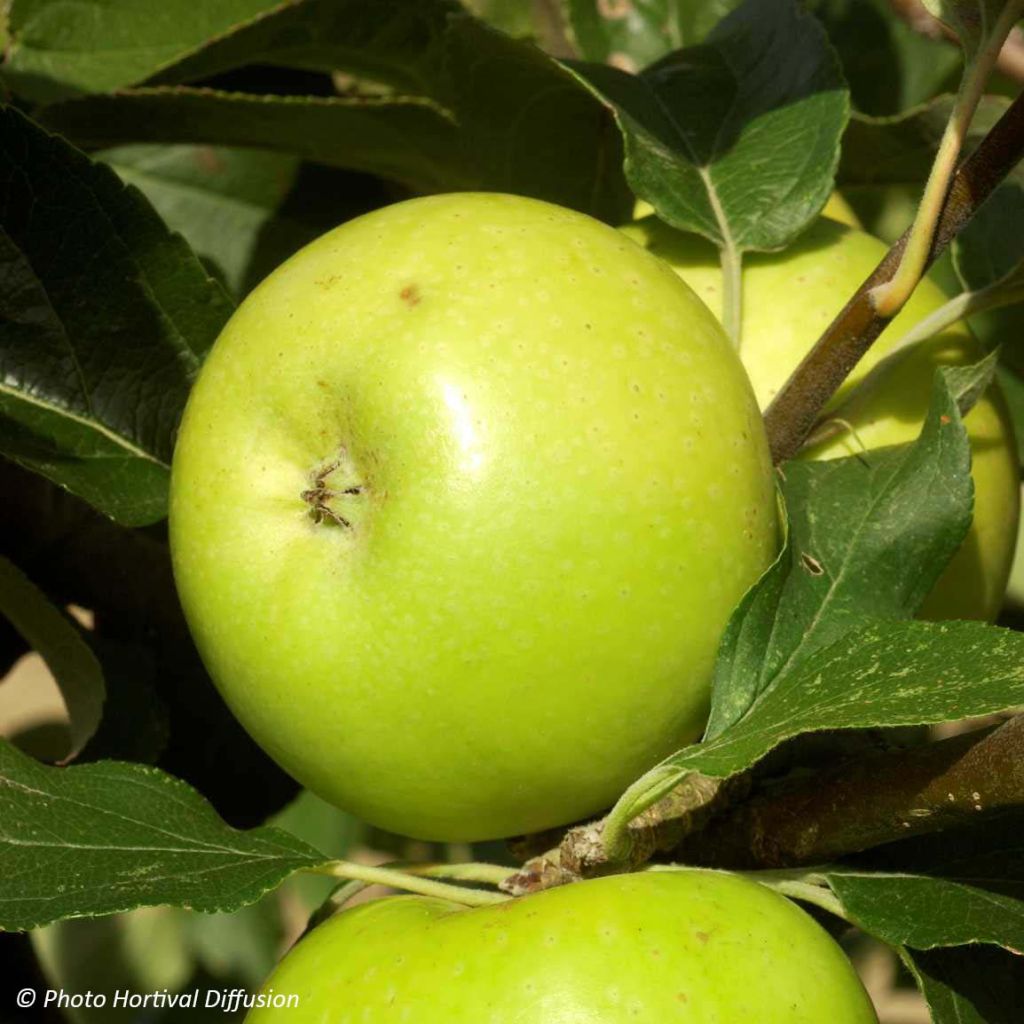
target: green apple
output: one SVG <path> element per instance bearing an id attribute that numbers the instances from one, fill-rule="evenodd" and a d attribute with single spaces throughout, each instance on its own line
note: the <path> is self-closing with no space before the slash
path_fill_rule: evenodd
<path id="1" fill-rule="evenodd" d="M 253 1007 L 246 1024 L 387 1024 L 404 1021 L 422 1024 L 625 1024 L 638 1021 L 665 1024 L 878 1024 L 871 1003 L 843 951 L 813 919 L 786 898 L 735 874 L 695 870 L 612 876 L 553 889 L 504 904 L 470 910 L 441 899 L 409 896 L 389 897 L 346 910 L 319 926 L 287 955 L 263 987 L 263 1001 L 297 996 L 297 1007 Z"/>
<path id="2" fill-rule="evenodd" d="M 883 256 L 887 248 L 876 238 L 822 218 L 781 253 L 746 255 L 743 274 L 743 324 L 739 350 L 762 408 L 770 402 L 809 348 Z M 1011 420 L 998 387 L 993 385 L 964 420 L 971 440 L 975 491 L 974 521 L 967 538 L 926 601 L 921 615 L 931 619 L 954 618 L 993 620 L 1001 607 L 1015 546 L 1020 503 L 1018 460 Z M 913 440 L 918 434 L 930 401 L 935 365 L 971 363 L 982 356 L 982 348 L 965 325 L 959 323 L 921 345 L 913 355 L 901 361 L 881 388 L 843 410 L 843 418 L 855 428 L 809 451 L 810 458 L 832 458 Z M 667 261 L 718 315 L 721 311 L 722 287 L 717 251 L 706 240 L 676 231 L 651 216 L 624 228 L 627 234 Z M 922 281 L 907 306 L 879 338 L 833 400 L 833 407 L 894 346 L 908 329 L 946 302 L 946 294 L 928 278 Z"/>
<path id="3" fill-rule="evenodd" d="M 741 365 L 713 315 L 665 265 L 614 229 L 573 211 L 514 196 L 464 193 L 402 202 L 347 223 L 296 254 L 249 295 L 214 345 L 188 403 L 173 463 L 170 530 L 176 579 L 187 618 L 210 674 L 243 724 L 272 757 L 315 793 L 375 825 L 427 840 L 477 840 L 541 830 L 598 812 L 638 775 L 702 731 L 716 646 L 732 609 L 773 556 L 776 540 L 772 470 L 757 404 Z"/>

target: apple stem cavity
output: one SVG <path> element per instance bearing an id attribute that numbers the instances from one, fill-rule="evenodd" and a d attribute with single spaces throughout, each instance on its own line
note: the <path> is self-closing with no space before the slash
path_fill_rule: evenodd
<path id="1" fill-rule="evenodd" d="M 331 523 L 346 529 L 352 529 L 351 515 L 355 507 L 348 499 L 361 497 L 366 489 L 362 483 L 344 483 L 340 486 L 332 486 L 328 479 L 341 470 L 343 477 L 352 477 L 354 469 L 345 449 L 341 448 L 336 455 L 313 469 L 310 474 L 311 486 L 301 492 L 300 498 L 310 506 L 310 514 L 314 524 Z"/>

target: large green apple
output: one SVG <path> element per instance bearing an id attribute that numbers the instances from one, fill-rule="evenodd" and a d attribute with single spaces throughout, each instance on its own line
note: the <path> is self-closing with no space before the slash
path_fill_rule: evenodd
<path id="1" fill-rule="evenodd" d="M 814 920 L 788 900 L 754 882 L 725 872 L 695 871 L 613 876 L 554 889 L 503 904 L 467 911 L 448 901 L 421 897 L 389 897 L 344 911 L 316 929 L 286 956 L 264 986 L 264 999 L 297 996 L 297 1007 L 251 1009 L 245 1024 L 398 1024 L 633 1024 L 878 1024 L 870 1001 L 842 950 Z"/>
<path id="2" fill-rule="evenodd" d="M 751 254 L 745 258 L 743 276 L 743 325 L 739 351 L 762 408 L 768 404 L 818 337 L 883 256 L 887 248 L 874 237 L 822 218 L 785 250 L 775 254 Z M 930 618 L 995 619 L 1001 606 L 1015 547 L 1019 509 L 1019 469 L 1012 425 L 999 389 L 994 384 L 964 420 L 972 443 L 975 510 L 971 532 L 926 601 L 921 615 Z M 966 326 L 959 323 L 930 340 L 900 364 L 875 393 L 843 411 L 843 418 L 855 428 L 809 451 L 811 458 L 830 458 L 914 440 L 920 429 L 930 401 L 935 365 L 971 363 L 984 353 Z M 651 216 L 625 228 L 626 233 L 666 260 L 718 315 L 722 298 L 721 273 L 716 250 L 702 238 L 678 232 Z M 947 301 L 943 290 L 925 278 L 906 307 L 871 348 L 833 401 L 833 407 L 895 345 L 907 330 Z"/>
<path id="3" fill-rule="evenodd" d="M 210 673 L 244 726 L 282 766 L 320 796 L 379 826 L 425 839 L 475 840 L 545 829 L 600 811 L 646 768 L 700 734 L 716 646 L 735 603 L 772 558 L 776 537 L 772 475 L 761 419 L 746 374 L 713 315 L 664 264 L 615 230 L 586 216 L 534 200 L 496 194 L 457 194 L 400 203 L 349 222 L 297 253 L 247 298 L 215 344 L 189 400 L 173 464 L 170 526 L 175 575 L 189 623 Z"/>

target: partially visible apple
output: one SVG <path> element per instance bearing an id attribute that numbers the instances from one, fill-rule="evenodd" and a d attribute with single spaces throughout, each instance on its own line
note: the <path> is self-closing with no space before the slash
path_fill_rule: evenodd
<path id="1" fill-rule="evenodd" d="M 416 1024 L 767 1024 L 878 1024 L 871 1003 L 843 951 L 811 917 L 785 898 L 752 881 L 723 872 L 691 871 L 617 875 L 565 886 L 487 908 L 465 910 L 448 901 L 422 897 L 389 897 L 344 911 L 318 927 L 285 957 L 263 987 L 263 998 L 298 996 L 298 1006 L 251 1009 L 245 1024 L 348 1024 L 410 1021 Z"/>
<path id="2" fill-rule="evenodd" d="M 743 324 L 739 350 L 762 408 L 768 404 L 813 343 L 883 256 L 887 248 L 874 237 L 821 218 L 782 253 L 746 255 L 743 274 Z M 964 420 L 972 443 L 975 504 L 972 529 L 928 598 L 920 614 L 931 619 L 958 618 L 993 620 L 1000 610 L 1014 553 L 1020 504 L 1018 460 L 1011 420 L 998 387 L 994 384 Z M 935 365 L 972 363 L 984 353 L 966 325 L 958 324 L 930 340 L 898 365 L 881 389 L 842 414 L 855 429 L 811 450 L 810 458 L 831 458 L 877 447 L 908 442 L 917 436 L 929 405 Z M 717 315 L 721 315 L 722 285 L 717 250 L 702 238 L 676 231 L 652 216 L 623 228 L 626 233 L 669 263 Z M 833 400 L 833 408 L 908 329 L 947 301 L 942 289 L 926 278 L 919 286 L 907 306 L 879 338 Z"/>
<path id="3" fill-rule="evenodd" d="M 174 570 L 183 606 L 208 671 L 247 730 L 282 766 L 318 795 L 381 827 L 427 840 L 476 840 L 543 830 L 598 812 L 649 767 L 701 733 L 718 639 L 736 603 L 774 556 L 776 536 L 773 478 L 761 418 L 743 367 L 714 317 L 665 265 L 607 225 L 566 209 L 514 196 L 464 193 L 402 202 L 347 223 L 296 254 L 248 297 L 219 337 L 189 400 L 173 463 L 170 524 Z"/>

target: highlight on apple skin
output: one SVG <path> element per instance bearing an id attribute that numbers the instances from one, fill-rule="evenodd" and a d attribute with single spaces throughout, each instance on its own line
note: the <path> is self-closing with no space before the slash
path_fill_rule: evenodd
<path id="1" fill-rule="evenodd" d="M 781 253 L 746 253 L 743 266 L 743 322 L 739 351 L 762 408 L 766 407 L 813 343 L 884 255 L 887 247 L 872 236 L 822 217 Z M 1020 508 L 1019 463 L 1011 420 L 999 387 L 994 383 L 964 419 L 972 447 L 972 474 L 975 486 L 974 520 L 967 537 L 926 600 L 921 612 L 922 618 L 995 620 L 1002 605 L 1014 553 Z M 966 325 L 960 322 L 926 342 L 896 366 L 880 388 L 843 410 L 843 417 L 853 428 L 805 452 L 809 458 L 833 458 L 915 440 L 927 413 L 936 366 L 975 362 L 985 353 Z M 671 266 L 720 317 L 723 284 L 717 250 L 705 239 L 675 230 L 651 215 L 622 229 Z M 828 407 L 833 409 L 911 327 L 945 303 L 947 295 L 927 277 L 904 308 L 862 359 Z"/>
<path id="2" fill-rule="evenodd" d="M 468 910 L 446 900 L 417 896 L 388 897 L 345 910 L 310 932 L 280 963 L 263 988 L 298 995 L 298 1007 L 252 1009 L 245 1024 L 389 1024 L 405 1020 L 423 1024 L 569 1024 L 673 1024 L 878 1024 L 872 1005 L 842 948 L 806 913 L 783 896 L 732 873 L 692 870 L 610 876 L 561 887 L 493 906 Z"/>
<path id="3" fill-rule="evenodd" d="M 237 717 L 270 755 L 309 789 L 370 823 L 420 839 L 469 841 L 543 830 L 599 812 L 643 772 L 701 734 L 718 638 L 740 597 L 769 564 L 778 544 L 774 486 L 762 421 L 746 374 L 714 316 L 664 264 L 614 229 L 573 211 L 512 195 L 460 193 L 401 202 L 347 223 L 312 243 L 271 274 L 241 305 L 212 349 L 190 397 L 173 460 L 170 518 L 173 564 L 183 607 L 206 667 Z"/>

